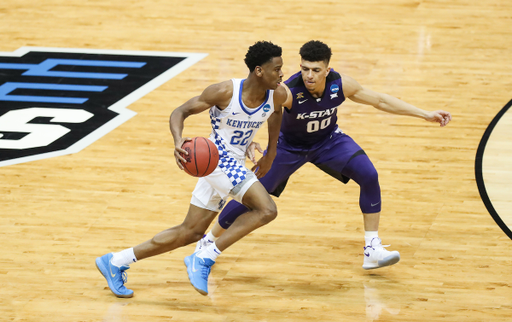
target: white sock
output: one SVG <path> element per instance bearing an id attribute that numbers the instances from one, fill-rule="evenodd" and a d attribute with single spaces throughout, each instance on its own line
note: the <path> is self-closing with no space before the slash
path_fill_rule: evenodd
<path id="1" fill-rule="evenodd" d="M 378 231 L 365 231 L 365 245 L 367 246 L 371 244 L 372 239 L 376 237 L 378 238 Z"/>
<path id="2" fill-rule="evenodd" d="M 211 230 L 205 237 L 206 240 L 209 241 L 215 242 L 219 237 L 215 237 L 212 233 Z"/>
<path id="3" fill-rule="evenodd" d="M 197 255 L 200 258 L 208 258 L 212 260 L 213 261 L 215 261 L 219 254 L 220 256 L 221 252 L 220 250 L 219 250 L 214 241 L 214 243 L 210 245 L 205 249 L 199 252 Z"/>
<path id="4" fill-rule="evenodd" d="M 113 253 L 113 257 L 111 261 L 113 265 L 117 266 L 118 267 L 124 266 L 128 266 L 132 263 L 137 261 L 136 257 L 135 257 L 133 248 L 129 248 L 117 253 Z"/>

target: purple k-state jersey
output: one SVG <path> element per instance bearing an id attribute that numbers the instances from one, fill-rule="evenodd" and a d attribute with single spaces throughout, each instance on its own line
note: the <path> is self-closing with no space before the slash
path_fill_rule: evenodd
<path id="1" fill-rule="evenodd" d="M 285 81 L 293 96 L 292 109 L 285 108 L 281 128 L 281 133 L 280 137 L 285 140 L 288 144 L 301 148 L 309 148 L 329 137 L 332 132 L 337 128 L 337 107 L 344 102 L 345 99 L 342 88 L 342 79 L 340 74 L 331 69 L 326 79 L 326 86 L 322 97 L 318 99 L 313 97 L 306 88 L 300 72 L 295 74 Z"/>

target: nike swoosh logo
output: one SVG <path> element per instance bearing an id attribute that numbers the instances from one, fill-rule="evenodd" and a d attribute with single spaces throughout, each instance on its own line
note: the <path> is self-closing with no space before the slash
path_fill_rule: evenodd
<path id="1" fill-rule="evenodd" d="M 109 262 L 109 267 L 111 276 L 113 279 L 116 275 L 117 274 L 113 274 L 112 271 L 112 266 L 111 262 L 112 258 Z"/>
<path id="2" fill-rule="evenodd" d="M 308 100 L 306 99 L 302 101 L 298 101 L 298 104 L 302 104 Z"/>
<path id="3" fill-rule="evenodd" d="M 237 113 L 233 112 L 232 115 L 237 115 L 241 113 Z"/>
<path id="4" fill-rule="evenodd" d="M 380 202 L 381 201 L 378 202 L 374 204 L 372 202 L 371 206 L 373 207 L 379 204 Z"/>
<path id="5" fill-rule="evenodd" d="M 193 258 L 192 265 L 193 263 L 192 268 L 192 270 L 194 273 L 198 271 L 197 270 L 195 267 L 195 258 Z"/>
<path id="6" fill-rule="evenodd" d="M 368 257 L 370 256 L 370 254 L 365 252 L 364 255 Z"/>

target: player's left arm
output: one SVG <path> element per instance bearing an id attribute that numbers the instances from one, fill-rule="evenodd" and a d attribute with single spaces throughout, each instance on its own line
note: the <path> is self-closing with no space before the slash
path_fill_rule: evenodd
<path id="1" fill-rule="evenodd" d="M 263 154 L 264 152 L 259 143 L 253 141 L 249 145 L 246 152 L 246 156 L 250 159 L 253 164 L 257 164 L 255 151 L 258 151 Z M 279 85 L 284 88 L 286 92 L 286 99 L 283 104 L 282 102 L 282 107 L 286 107 L 287 109 L 291 109 L 292 105 L 293 97 L 291 92 L 287 85 L 284 82 Z"/>
<path id="2" fill-rule="evenodd" d="M 275 90 L 274 95 L 274 105 L 275 109 L 271 116 L 267 119 L 268 125 L 269 136 L 268 140 L 267 153 L 253 166 L 252 171 L 256 170 L 255 175 L 259 178 L 263 177 L 270 169 L 273 161 L 277 153 L 277 144 L 281 125 L 282 117 L 282 105 L 285 101 L 287 97 L 287 94 L 284 88 L 280 86 Z"/>
<path id="3" fill-rule="evenodd" d="M 368 105 L 371 105 L 378 109 L 390 113 L 411 116 L 425 119 L 427 121 L 439 123 L 442 128 L 450 122 L 452 118 L 450 113 L 442 110 L 430 111 L 426 111 L 415 106 L 390 95 L 373 91 L 367 88 L 362 87 L 359 83 L 349 76 L 343 75 L 343 89 L 345 96 L 355 102 Z"/>
<path id="4" fill-rule="evenodd" d="M 291 91 L 287 85 L 283 82 L 282 84 L 281 82 L 281 87 L 285 89 L 286 93 L 286 98 L 284 102 L 283 101 L 282 106 L 287 108 L 289 110 L 292 108 L 293 98 Z"/>

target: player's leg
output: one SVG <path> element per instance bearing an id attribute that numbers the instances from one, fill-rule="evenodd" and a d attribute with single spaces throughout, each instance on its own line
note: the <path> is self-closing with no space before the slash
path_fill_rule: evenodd
<path id="1" fill-rule="evenodd" d="M 159 233 L 152 238 L 134 247 L 126 249 L 120 252 L 107 254 L 96 259 L 96 265 L 102 274 L 106 279 L 110 289 L 117 297 L 129 297 L 133 296 L 133 291 L 127 289 L 124 285 L 126 282 L 126 270 L 131 267 L 129 265 L 139 260 L 170 251 L 176 248 L 184 246 L 199 240 L 218 213 L 220 205 L 224 203 L 221 197 L 205 179 L 202 178 L 198 180 L 189 209 L 185 219 L 181 224 L 163 231 Z"/>
<path id="2" fill-rule="evenodd" d="M 318 167 L 328 174 L 345 183 L 350 179 L 354 180 L 360 187 L 359 205 L 363 214 L 365 233 L 365 259 L 363 268 L 369 269 L 392 265 L 398 262 L 400 258 L 398 251 L 390 252 L 384 249 L 378 236 L 378 232 L 381 208 L 381 194 L 377 171 L 368 157 L 360 147 L 348 136 L 339 132 L 334 133 L 329 142 L 316 152 L 317 155 L 312 162 Z"/>
<path id="3" fill-rule="evenodd" d="M 156 235 L 151 239 L 135 247 L 134 252 L 137 258 L 142 259 L 164 253 L 183 246 L 190 244 L 199 240 L 216 216 L 217 212 L 199 207 L 191 204 L 187 215 L 183 223 L 179 225 L 163 231 Z M 197 283 L 192 273 L 191 269 L 196 269 L 185 262 L 187 266 L 187 271 L 191 283 L 198 291 Z M 204 265 L 197 265 L 197 269 L 202 272 L 206 270 L 209 274 L 209 267 L 214 263 L 203 262 Z"/>
<path id="4" fill-rule="evenodd" d="M 233 223 L 240 216 L 249 211 L 247 207 L 240 203 L 235 200 L 231 200 L 224 208 L 218 218 L 211 230 L 206 234 L 197 242 L 196 247 L 194 252 L 200 251 L 204 249 L 215 242 Z"/>
<path id="5" fill-rule="evenodd" d="M 152 238 L 134 247 L 134 253 L 137 261 L 143 259 L 170 251 L 180 247 L 186 246 L 199 240 L 216 216 L 217 212 L 201 208 L 192 204 L 190 204 L 189 210 L 185 219 L 181 224 L 165 230 L 157 234 Z"/>
<path id="6" fill-rule="evenodd" d="M 276 156 L 268 173 L 263 177 L 259 179 L 260 182 L 268 193 L 277 197 L 282 193 L 290 176 L 307 162 L 306 154 L 296 153 L 285 149 L 285 144 L 280 141 L 277 148 Z M 220 228 L 225 229 L 229 228 L 234 223 L 237 218 L 249 210 L 246 206 L 235 200 L 231 200 L 224 208 L 220 214 L 218 220 Z M 215 230 L 220 231 L 220 229 Z"/>
<path id="7" fill-rule="evenodd" d="M 236 221 L 232 224 L 228 230 L 224 230 L 220 237 L 216 240 L 214 251 L 218 254 L 237 241 L 252 231 L 272 221 L 277 215 L 277 209 L 275 203 L 261 183 L 255 180 L 244 194 L 242 200 L 245 210 L 248 206 L 252 210 L 244 212 L 243 214 L 237 217 Z M 216 259 L 217 255 L 211 259 Z"/>
<path id="8" fill-rule="evenodd" d="M 215 243 L 219 250 L 223 251 L 234 243 L 254 230 L 269 223 L 277 217 L 277 208 L 275 203 L 261 183 L 258 181 L 253 184 L 243 196 L 242 203 L 251 210 L 238 217 L 234 222 Z"/>
<path id="9" fill-rule="evenodd" d="M 207 234 L 203 235 L 202 239 L 197 242 L 196 247 L 194 252 L 200 251 L 204 249 L 216 241 L 235 221 L 238 217 L 244 214 L 250 210 L 241 203 L 240 203 L 235 200 L 231 200 L 224 208 L 218 218 L 211 230 Z M 269 180 L 265 181 L 273 181 L 275 177 L 268 176 Z M 270 189 L 266 189 L 267 191 Z"/>
<path id="10" fill-rule="evenodd" d="M 274 202 L 263 186 L 253 175 L 254 180 L 248 184 L 247 191 L 243 191 L 238 195 L 244 204 L 252 210 L 237 218 L 236 222 L 216 241 L 207 247 L 185 258 L 185 262 L 191 283 L 197 291 L 203 295 L 208 295 L 208 277 L 211 269 L 216 259 L 226 248 L 252 231 L 264 225 L 274 219 L 277 215 L 277 209 Z"/>
<path id="11" fill-rule="evenodd" d="M 214 225 L 210 231 L 208 233 L 204 234 L 202 238 L 196 243 L 196 247 L 195 248 L 194 253 L 198 252 L 204 249 L 213 243 L 222 235 L 225 230 L 226 229 L 222 228 L 218 221 L 215 221 Z"/>
<path id="12" fill-rule="evenodd" d="M 277 197 L 281 194 L 285 187 L 289 177 L 303 165 L 307 162 L 307 154 L 303 153 L 293 152 L 287 149 L 284 142 L 280 141 L 277 148 L 277 153 L 270 170 L 260 181 L 267 191 L 269 193 Z M 227 229 L 234 223 L 237 218 L 249 210 L 247 207 L 235 200 L 231 200 L 224 208 L 220 214 L 211 231 L 207 234 L 197 243 L 195 252 L 202 250 L 217 240 L 223 233 Z"/>
<path id="13" fill-rule="evenodd" d="M 196 247 L 194 252 L 200 251 L 204 249 L 215 242 L 235 221 L 238 217 L 244 214 L 250 210 L 247 207 L 240 203 L 235 200 L 231 200 L 224 208 L 218 218 L 211 230 L 206 234 L 197 242 Z"/>
<path id="14" fill-rule="evenodd" d="M 359 205 L 363 214 L 365 231 L 378 231 L 379 226 L 381 207 L 381 192 L 378 177 L 378 173 L 370 160 L 366 154 L 360 153 L 350 158 L 349 162 L 345 166 L 341 172 L 341 174 L 355 181 L 360 187 Z"/>
<path id="15" fill-rule="evenodd" d="M 360 187 L 360 207 L 363 214 L 365 233 L 365 241 L 364 254 L 365 258 L 363 266 L 364 269 L 373 269 L 396 264 L 400 259 L 400 254 L 396 251 L 387 251 L 382 244 L 378 234 L 381 209 L 381 199 L 380 188 L 377 172 L 367 155 L 359 155 L 349 161 L 341 173 L 354 180 Z"/>
<path id="16" fill-rule="evenodd" d="M 96 265 L 98 269 L 106 279 L 110 290 L 118 297 L 133 297 L 133 291 L 128 289 L 124 286 L 127 280 L 126 270 L 130 268 L 130 264 L 143 259 L 170 251 L 177 248 L 190 244 L 199 240 L 217 214 L 216 212 L 190 205 L 189 211 L 183 223 L 177 226 L 170 228 L 159 233 L 152 238 L 132 248 L 129 248 L 117 253 L 108 253 L 96 259 Z"/>

